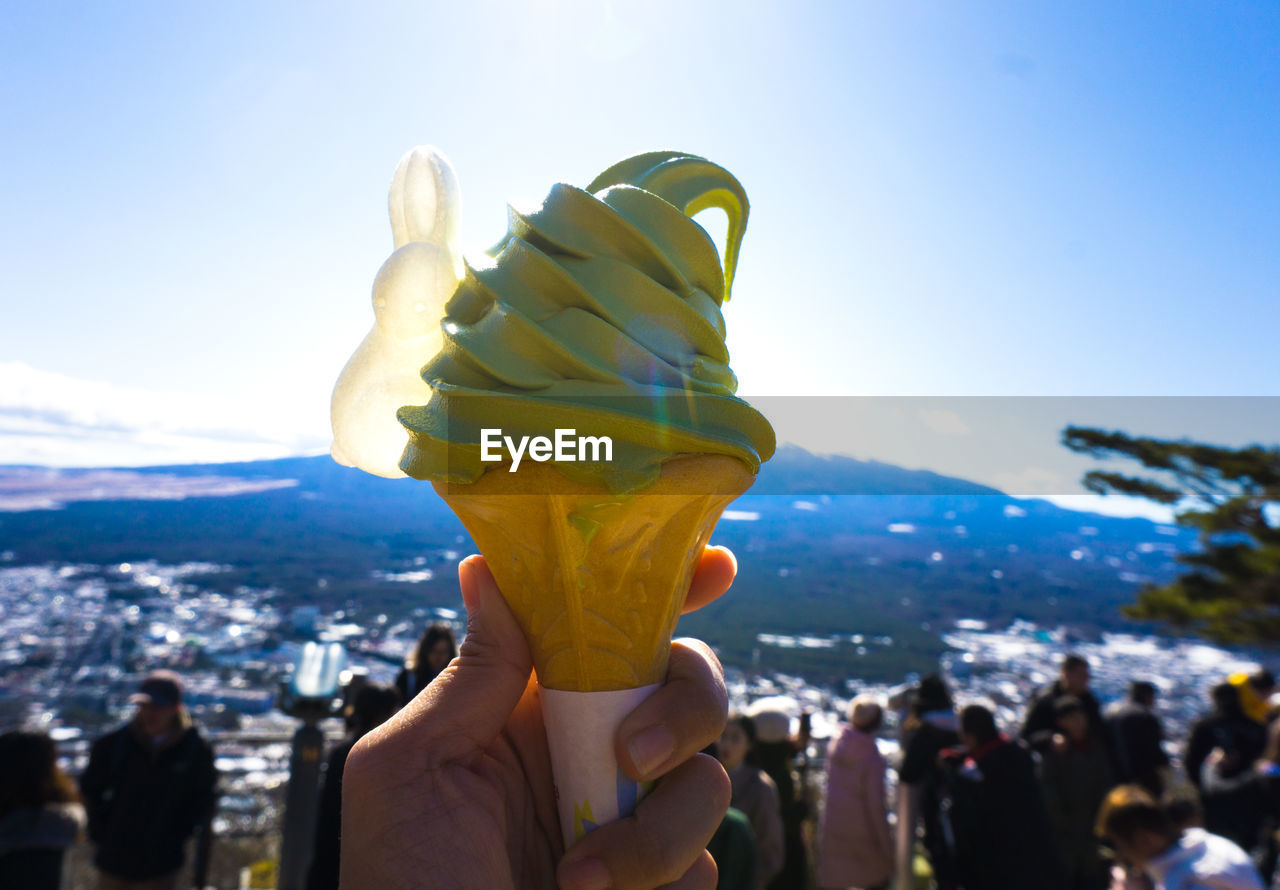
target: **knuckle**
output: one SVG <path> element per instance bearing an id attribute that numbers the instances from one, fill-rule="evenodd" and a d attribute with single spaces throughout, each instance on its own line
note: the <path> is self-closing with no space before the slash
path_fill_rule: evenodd
<path id="1" fill-rule="evenodd" d="M 521 663 L 521 653 L 513 651 L 501 635 L 488 633 L 478 627 L 483 618 L 477 617 L 469 620 L 467 632 L 459 645 L 458 656 L 442 674 L 452 676 L 457 672 L 455 668 L 464 665 L 492 665 L 524 675 L 528 671 Z"/>
<path id="2" fill-rule="evenodd" d="M 361 777 L 372 771 L 377 760 L 377 742 L 370 734 L 366 734 L 356 742 L 349 752 L 344 769 L 344 777 L 356 776 Z"/>
<path id="3" fill-rule="evenodd" d="M 715 890 L 718 883 L 718 867 L 710 853 L 705 850 L 679 880 L 664 886 L 663 890 Z"/>
<path id="4" fill-rule="evenodd" d="M 714 811 L 717 815 L 716 824 L 722 819 L 730 804 L 732 795 L 732 785 L 726 772 L 717 759 L 705 754 L 698 754 L 690 761 L 690 767 L 699 774 L 699 779 L 706 784 L 707 797 Z"/>
<path id="5" fill-rule="evenodd" d="M 669 672 L 673 679 L 682 679 L 691 681 L 696 685 L 711 690 L 716 697 L 723 700 L 727 709 L 728 698 L 723 667 L 713 650 L 704 642 L 691 638 L 684 638 L 673 642 Z"/>
<path id="6" fill-rule="evenodd" d="M 677 657 L 684 661 L 700 660 L 713 673 L 723 678 L 723 668 L 713 649 L 706 643 L 699 639 L 691 637 L 683 637 L 673 640 L 672 649 L 672 656 L 674 661 Z"/>

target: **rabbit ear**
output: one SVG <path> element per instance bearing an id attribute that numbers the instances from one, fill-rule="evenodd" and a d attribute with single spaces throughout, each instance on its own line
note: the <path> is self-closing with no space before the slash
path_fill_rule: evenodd
<path id="1" fill-rule="evenodd" d="M 455 172 L 445 156 L 432 146 L 419 146 L 408 152 L 400 161 L 393 177 L 389 195 L 389 209 L 395 249 L 414 241 L 427 241 L 444 247 L 455 257 L 458 252 L 460 190 Z"/>

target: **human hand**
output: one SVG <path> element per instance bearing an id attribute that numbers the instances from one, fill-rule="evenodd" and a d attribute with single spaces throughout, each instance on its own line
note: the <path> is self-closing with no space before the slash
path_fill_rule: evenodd
<path id="1" fill-rule="evenodd" d="M 720 736 L 728 710 L 722 668 L 708 646 L 696 640 L 673 641 L 667 681 L 621 723 L 614 743 L 619 764 L 635 780 L 661 779 L 632 815 L 597 828 L 564 855 L 536 680 L 527 644 L 482 557 L 472 556 L 460 563 L 459 575 L 469 626 L 456 660 L 400 713 L 361 739 L 348 757 L 343 786 L 341 885 L 350 890 L 437 887 L 492 890 L 560 888 L 712 888 L 717 870 L 705 846 L 723 818 L 730 798 L 730 782 L 717 761 L 698 752 Z M 731 553 L 723 548 L 706 548 L 692 580 L 684 611 L 706 605 L 729 588 L 737 568 Z"/>
<path id="2" fill-rule="evenodd" d="M 1054 753 L 1059 754 L 1066 754 L 1070 746 L 1067 736 L 1062 733 L 1056 732 L 1052 735 L 1051 742 L 1051 747 Z"/>

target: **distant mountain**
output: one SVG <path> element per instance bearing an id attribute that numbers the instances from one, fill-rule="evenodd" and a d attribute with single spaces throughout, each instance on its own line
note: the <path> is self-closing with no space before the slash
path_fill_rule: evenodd
<path id="1" fill-rule="evenodd" d="M 763 464 L 751 494 L 901 495 L 1003 495 L 997 489 L 962 479 L 941 475 L 932 471 L 912 470 L 877 461 L 868 461 L 840 455 L 816 455 L 798 446 L 789 444 L 780 446 L 771 460 Z"/>
<path id="2" fill-rule="evenodd" d="M 729 596 L 682 620 L 680 631 L 717 644 L 727 663 L 795 671 L 827 681 L 845 675 L 894 678 L 932 665 L 943 648 L 938 633 L 957 618 L 979 618 L 1001 623 L 1017 618 L 1074 625 L 1084 632 L 1127 626 L 1117 611 L 1145 580 L 1167 580 L 1177 572 L 1172 555 L 1195 545 L 1192 533 L 1151 523 L 1065 510 L 1043 501 L 1014 499 L 966 480 L 843 457 L 824 457 L 787 445 L 764 467 L 752 492 L 734 502 L 714 536 L 739 558 L 740 576 Z M 455 517 L 426 484 L 370 476 L 322 457 L 110 471 L 0 468 L 0 535 L 0 566 L 56 563 L 105 565 L 127 561 L 210 562 L 231 567 L 203 581 L 214 590 L 258 590 L 283 607 L 312 604 L 371 623 L 377 615 L 401 616 L 420 606 L 459 606 L 453 563 L 473 546 Z M 22 509 L 21 504 L 62 504 L 61 509 Z"/>

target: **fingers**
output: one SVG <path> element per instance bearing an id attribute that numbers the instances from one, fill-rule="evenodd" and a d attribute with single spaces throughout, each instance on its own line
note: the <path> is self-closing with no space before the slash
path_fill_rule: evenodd
<path id="1" fill-rule="evenodd" d="M 722 667 L 714 654 L 706 644 L 697 640 L 673 641 L 666 682 L 622 721 L 615 738 L 615 752 L 619 763 L 627 774 L 636 780 L 645 781 L 664 775 L 667 771 L 696 754 L 720 736 L 726 720 L 728 699 Z"/>
<path id="2" fill-rule="evenodd" d="M 736 559 L 728 548 L 720 546 L 708 546 L 704 550 L 694 574 L 683 610 L 684 613 L 692 612 L 710 603 L 726 592 L 733 582 L 737 569 Z"/>
<path id="3" fill-rule="evenodd" d="M 532 671 L 532 659 L 520 627 L 503 598 L 482 556 L 472 555 L 459 564 L 459 579 L 468 620 L 467 630 L 458 655 L 434 682 L 394 717 L 372 732 L 375 740 L 394 737 L 412 746 L 428 770 L 485 747 L 503 728 L 525 691 Z"/>
<path id="4" fill-rule="evenodd" d="M 727 775 L 715 759 L 699 753 L 671 772 L 638 806 L 634 815 L 597 828 L 571 848 L 557 869 L 562 890 L 650 888 L 674 883 L 678 887 L 714 888 L 715 878 L 714 864 L 706 862 L 706 845 L 722 821 L 730 800 L 731 788 Z"/>

